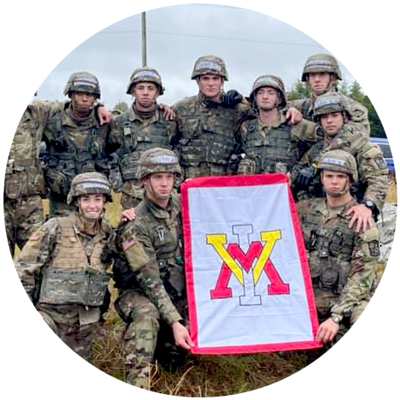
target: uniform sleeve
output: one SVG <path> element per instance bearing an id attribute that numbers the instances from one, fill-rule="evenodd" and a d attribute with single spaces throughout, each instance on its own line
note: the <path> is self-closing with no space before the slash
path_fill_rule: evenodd
<path id="1" fill-rule="evenodd" d="M 150 236 L 143 231 L 132 225 L 128 226 L 122 237 L 121 246 L 128 261 L 132 269 L 135 273 L 136 279 L 145 293 L 159 311 L 161 316 L 167 323 L 171 325 L 176 322 L 183 320 L 170 298 L 165 288 L 160 276 L 158 263 L 155 256 L 155 251 L 151 244 Z"/>
<path id="2" fill-rule="evenodd" d="M 317 129 L 318 125 L 314 122 L 303 119 L 298 123 L 292 126 L 291 132 L 292 138 L 297 141 L 302 142 L 309 143 L 310 146 L 315 143 L 324 138 L 323 136 L 319 135 Z"/>
<path id="3" fill-rule="evenodd" d="M 67 102 L 56 101 L 34 100 L 29 107 L 32 113 L 34 113 L 35 117 L 39 119 L 41 123 L 46 123 L 49 116 L 54 114 L 62 110 Z"/>
<path id="4" fill-rule="evenodd" d="M 304 99 L 296 99 L 298 100 L 293 100 L 288 103 L 288 106 L 296 109 L 301 112 L 302 112 L 303 108 Z"/>
<path id="5" fill-rule="evenodd" d="M 354 126 L 358 130 L 362 131 L 366 137 L 370 137 L 370 125 L 368 117 L 368 112 L 367 108 L 358 102 L 351 98 L 347 97 L 347 101 L 346 108 L 349 113 L 351 117 L 349 124 Z"/>
<path id="6" fill-rule="evenodd" d="M 363 183 L 367 185 L 365 194 L 364 195 L 364 199 L 368 199 L 373 201 L 379 210 L 382 210 L 386 197 L 389 185 L 388 174 L 388 168 L 381 151 L 379 148 L 373 145 L 368 140 L 366 142 L 356 156 L 357 160 L 359 176 L 359 180 Z"/>
<path id="7" fill-rule="evenodd" d="M 17 273 L 25 289 L 32 301 L 35 290 L 37 290 L 40 284 L 40 280 L 43 267 L 51 260 L 60 230 L 58 222 L 54 219 L 52 219 L 44 224 L 36 231 L 34 231 L 28 241 L 23 248 L 16 264 Z"/>
<path id="8" fill-rule="evenodd" d="M 331 312 L 339 315 L 343 315 L 352 311 L 354 307 L 369 297 L 374 280 L 376 276 L 376 271 L 379 255 L 379 234 L 378 229 L 374 227 L 361 234 L 356 236 L 352 257 L 351 270 L 347 281 L 342 291 L 338 300 L 331 309 Z"/>

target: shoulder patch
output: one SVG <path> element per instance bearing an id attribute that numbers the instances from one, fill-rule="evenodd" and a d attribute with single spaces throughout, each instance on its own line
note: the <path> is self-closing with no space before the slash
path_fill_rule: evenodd
<path id="1" fill-rule="evenodd" d="M 137 243 L 137 242 L 136 238 L 132 235 L 123 240 L 121 246 L 124 252 L 130 248 Z"/>
<path id="2" fill-rule="evenodd" d="M 40 231 L 36 231 L 34 232 L 33 232 L 29 239 L 31 241 L 37 241 L 41 239 L 43 237 L 44 233 Z"/>
<path id="3" fill-rule="evenodd" d="M 377 257 L 380 255 L 379 241 L 378 240 L 374 240 L 370 242 L 369 241 L 368 245 L 370 256 Z"/>

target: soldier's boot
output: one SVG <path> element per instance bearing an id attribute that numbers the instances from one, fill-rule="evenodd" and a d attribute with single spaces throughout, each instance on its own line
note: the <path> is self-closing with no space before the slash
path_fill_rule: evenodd
<path id="1" fill-rule="evenodd" d="M 184 365 L 186 360 L 187 351 L 175 345 L 172 331 L 171 327 L 162 321 L 161 320 L 159 333 L 157 342 L 157 346 L 154 357 L 163 368 L 167 371 L 172 373 L 176 372 L 176 370 Z"/>
<path id="2" fill-rule="evenodd" d="M 126 381 L 135 386 L 147 389 L 150 389 L 150 365 L 153 360 L 155 350 L 157 342 L 157 338 L 159 327 L 157 309 L 154 313 L 150 312 L 145 314 L 135 313 L 133 320 L 128 326 L 123 338 L 124 340 L 125 362 L 127 370 L 127 376 Z"/>
<path id="3" fill-rule="evenodd" d="M 126 378 L 126 382 L 132 385 L 143 389 L 150 390 L 151 382 L 150 371 L 151 373 L 150 364 L 148 363 L 142 366 L 139 365 L 131 366 Z"/>

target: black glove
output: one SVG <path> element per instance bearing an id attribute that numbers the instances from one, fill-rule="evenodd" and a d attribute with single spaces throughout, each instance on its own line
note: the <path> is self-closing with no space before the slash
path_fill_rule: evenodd
<path id="1" fill-rule="evenodd" d="M 229 91 L 225 93 L 222 97 L 222 103 L 225 107 L 230 108 L 235 108 L 236 105 L 242 101 L 243 97 L 238 91 L 234 90 L 229 90 Z"/>
<path id="2" fill-rule="evenodd" d="M 315 169 L 312 167 L 305 167 L 299 171 L 295 179 L 294 186 L 295 184 L 296 189 L 304 189 L 302 190 L 308 189 L 309 186 L 315 174 Z"/>

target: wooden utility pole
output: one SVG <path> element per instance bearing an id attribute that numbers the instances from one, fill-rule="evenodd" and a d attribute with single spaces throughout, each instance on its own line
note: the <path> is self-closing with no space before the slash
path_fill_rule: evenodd
<path id="1" fill-rule="evenodd" d="M 142 12 L 142 66 L 145 67 L 147 66 L 147 39 L 146 17 L 146 12 Z"/>

